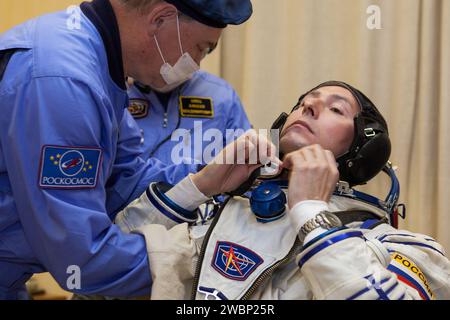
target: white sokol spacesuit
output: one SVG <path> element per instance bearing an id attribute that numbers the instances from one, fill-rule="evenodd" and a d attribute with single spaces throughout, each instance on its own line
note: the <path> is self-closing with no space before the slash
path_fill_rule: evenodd
<path id="1" fill-rule="evenodd" d="M 349 151 L 337 159 L 340 180 L 348 182 L 348 187 L 366 183 L 382 170 L 389 174 L 393 183 L 388 197 L 384 202 L 350 188 L 339 188 L 329 202 L 310 200 L 298 202 L 290 210 L 286 208 L 287 182 L 271 180 L 255 186 L 248 192 L 251 183 L 245 183 L 223 203 L 210 224 L 201 226 L 194 226 L 199 205 L 209 200 L 197 188 L 189 176 L 173 187 L 158 183 L 152 184 L 146 192 L 117 216 L 116 222 L 124 231 L 145 234 L 153 281 L 152 299 L 325 299 L 450 299 L 450 264 L 441 245 L 429 237 L 394 228 L 399 186 L 393 170 L 388 163 L 391 148 L 386 122 L 372 102 L 360 91 L 343 82 L 330 81 L 320 85 L 309 92 L 325 86 L 340 86 L 350 91 L 361 109 L 354 119 L 354 139 Z M 282 129 L 289 115 L 283 113 L 272 128 Z M 296 110 L 307 94 L 300 98 Z M 294 184 L 293 188 L 303 188 Z"/>
<path id="2" fill-rule="evenodd" d="M 117 217 L 116 222 L 124 231 L 145 234 L 153 279 L 152 299 L 337 299 L 450 299 L 450 264 L 441 245 L 429 237 L 394 228 L 386 222 L 387 213 L 374 205 L 344 196 L 334 195 L 326 208 L 313 201 L 294 207 L 290 213 L 270 222 L 262 223 L 253 213 L 248 199 L 240 197 L 231 197 L 222 207 L 210 225 L 202 226 L 189 226 L 185 213 L 175 203 L 182 204 L 190 210 L 207 199 L 200 193 L 188 176 L 173 188 L 165 195 L 152 188 L 129 206 Z M 332 212 L 341 211 L 371 213 L 372 217 L 363 221 L 351 222 L 344 227 L 327 231 L 313 239 L 306 237 L 304 244 L 299 240 L 298 231 L 291 219 L 292 215 L 316 214 L 325 209 Z"/>

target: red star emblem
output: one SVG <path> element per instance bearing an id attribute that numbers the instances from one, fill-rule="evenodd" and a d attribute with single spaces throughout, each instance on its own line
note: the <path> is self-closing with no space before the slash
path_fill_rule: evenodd
<path id="1" fill-rule="evenodd" d="M 219 249 L 223 252 L 227 259 L 225 272 L 228 271 L 228 270 L 231 264 L 241 276 L 243 275 L 240 269 L 238 262 L 251 263 L 251 261 L 237 257 L 232 246 L 230 246 L 230 248 L 228 252 L 222 249 Z"/>

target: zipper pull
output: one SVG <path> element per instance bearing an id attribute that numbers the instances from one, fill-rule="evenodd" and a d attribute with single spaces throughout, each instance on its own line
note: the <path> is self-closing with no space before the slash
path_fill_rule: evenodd
<path id="1" fill-rule="evenodd" d="M 145 142 L 144 130 L 141 129 L 140 131 L 141 137 L 140 143 L 142 146 Z"/>
<path id="2" fill-rule="evenodd" d="M 164 116 L 163 128 L 167 128 L 168 126 L 168 113 L 166 112 L 165 111 Z"/>

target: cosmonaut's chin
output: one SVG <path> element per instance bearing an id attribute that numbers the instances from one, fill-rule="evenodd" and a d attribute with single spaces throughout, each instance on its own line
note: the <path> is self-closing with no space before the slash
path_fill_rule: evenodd
<path id="1" fill-rule="evenodd" d="M 290 135 L 288 133 L 288 135 L 281 137 L 279 147 L 280 145 L 280 153 L 285 155 L 298 150 L 304 147 L 313 144 L 303 139 L 296 139 Z"/>

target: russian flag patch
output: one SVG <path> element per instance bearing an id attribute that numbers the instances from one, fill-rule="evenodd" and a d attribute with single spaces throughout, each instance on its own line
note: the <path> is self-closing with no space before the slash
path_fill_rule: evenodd
<path id="1" fill-rule="evenodd" d="M 387 269 L 392 272 L 396 274 L 398 279 L 402 282 L 416 290 L 419 294 L 423 300 L 430 300 L 434 299 L 434 295 L 424 274 L 417 265 L 416 265 L 410 260 L 404 256 L 396 252 L 392 253 L 392 260 L 390 264 Z"/>

